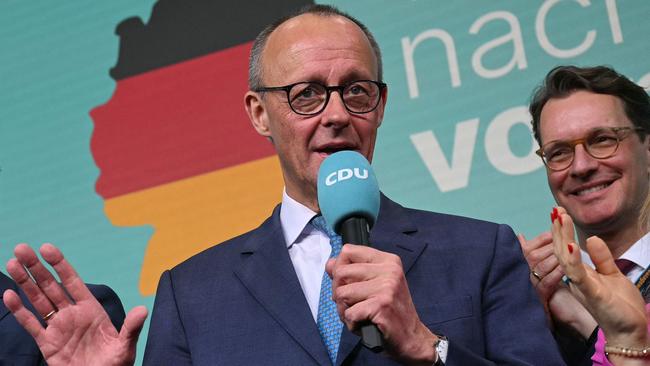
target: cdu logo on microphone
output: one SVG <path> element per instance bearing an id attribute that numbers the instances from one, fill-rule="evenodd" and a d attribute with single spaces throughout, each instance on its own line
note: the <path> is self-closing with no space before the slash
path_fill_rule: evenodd
<path id="1" fill-rule="evenodd" d="M 352 178 L 353 176 L 359 179 L 368 179 L 368 169 L 353 168 L 353 169 L 348 168 L 344 168 L 338 170 L 331 173 L 326 177 L 325 182 L 326 186 L 332 186 L 338 182 L 346 180 Z"/>
<path id="2" fill-rule="evenodd" d="M 339 151 L 324 159 L 319 169 L 317 188 L 319 208 L 328 225 L 336 231 L 339 223 L 350 217 L 364 217 L 372 226 L 378 215 L 380 203 L 380 194 L 377 180 L 374 172 L 370 164 L 363 155 L 353 151 Z"/>

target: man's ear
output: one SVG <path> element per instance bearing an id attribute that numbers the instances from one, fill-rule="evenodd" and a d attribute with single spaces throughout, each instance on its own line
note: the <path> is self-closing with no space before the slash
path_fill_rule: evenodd
<path id="1" fill-rule="evenodd" d="M 256 131 L 261 135 L 270 138 L 271 134 L 268 121 L 268 116 L 264 102 L 260 93 L 249 91 L 245 95 L 245 108 L 251 122 Z"/>

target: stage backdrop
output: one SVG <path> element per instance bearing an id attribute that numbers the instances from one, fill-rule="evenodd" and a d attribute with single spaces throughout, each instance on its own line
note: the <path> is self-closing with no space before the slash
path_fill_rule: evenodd
<path id="1" fill-rule="evenodd" d="M 184 1 L 175 0 L 139 1 L 116 0 L 108 2 L 1 1 L 0 7 L 0 261 L 7 261 L 15 244 L 52 242 L 61 247 L 87 282 L 106 283 L 119 293 L 127 309 L 141 303 L 151 308 L 157 281 L 161 271 L 212 245 L 256 227 L 281 199 L 282 184 L 278 161 L 269 142 L 255 134 L 243 111 L 243 95 L 246 90 L 247 58 L 252 39 L 265 24 L 311 0 Z M 344 0 L 330 2 L 362 20 L 374 33 L 383 51 L 385 81 L 389 85 L 388 104 L 373 163 L 383 192 L 404 205 L 507 223 L 530 237 L 548 228 L 548 213 L 553 203 L 531 133 L 526 105 L 532 90 L 551 67 L 561 64 L 608 64 L 647 87 L 650 83 L 650 2 L 645 0 L 447 1 L 417 0 Z M 140 342 L 140 358 L 145 342 L 146 330 Z"/>

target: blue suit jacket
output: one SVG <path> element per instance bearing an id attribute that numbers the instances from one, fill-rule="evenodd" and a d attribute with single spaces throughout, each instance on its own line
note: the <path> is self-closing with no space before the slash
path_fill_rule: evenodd
<path id="1" fill-rule="evenodd" d="M 3 301 L 0 301 L 0 365 L 18 365 L 22 366 L 41 365 L 45 364 L 42 356 L 34 340 L 17 321 L 5 306 Z M 109 287 L 102 285 L 90 285 L 89 283 L 88 287 L 93 294 L 107 311 L 112 322 L 118 330 L 121 328 L 125 315 L 123 307 L 118 297 Z M 17 286 L 15 282 L 4 274 L 0 272 L 0 298 L 6 289 L 11 289 L 17 292 L 28 309 L 34 313 L 34 309 L 23 291 Z"/>
<path id="2" fill-rule="evenodd" d="M 530 284 L 528 270 L 515 236 L 509 227 L 471 219 L 404 208 L 382 196 L 380 214 L 369 239 L 374 248 L 400 255 L 414 304 L 422 322 L 434 332 L 448 337 L 450 346 L 446 365 L 563 365 L 555 343 L 546 325 L 543 310 Z M 325 365 L 331 364 L 290 260 L 281 229 L 278 207 L 259 228 L 204 251 L 162 275 L 157 292 L 145 355 L 144 363 L 152 365 Z M 344 328 L 337 360 L 338 365 L 396 365 L 394 361 L 371 352 L 360 345 L 359 338 Z"/>

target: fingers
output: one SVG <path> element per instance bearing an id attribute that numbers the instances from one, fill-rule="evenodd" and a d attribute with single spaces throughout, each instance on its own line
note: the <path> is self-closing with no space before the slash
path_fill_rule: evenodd
<path id="1" fill-rule="evenodd" d="M 42 317 L 57 309 L 46 294 L 43 291 L 32 279 L 29 274 L 18 259 L 12 258 L 7 263 L 7 272 L 24 292 L 38 314 Z"/>
<path id="2" fill-rule="evenodd" d="M 51 273 L 41 262 L 32 248 L 25 244 L 20 244 L 15 247 L 14 254 L 19 263 L 30 273 L 40 290 L 58 310 L 67 306 L 71 303 L 68 297 L 55 278 Z M 49 313 L 50 309 L 46 312 L 40 314 L 43 315 Z M 23 284 L 27 284 L 23 277 Z"/>
<path id="3" fill-rule="evenodd" d="M 142 306 L 137 306 L 130 311 L 126 316 L 121 331 L 120 329 L 119 337 L 123 340 L 129 344 L 136 345 L 138 338 L 148 314 L 146 307 Z"/>
<path id="4" fill-rule="evenodd" d="M 580 255 L 580 248 L 576 243 L 574 238 L 575 234 L 574 229 L 574 225 L 572 219 L 562 207 L 557 207 L 557 218 L 553 223 L 554 251 L 565 273 L 570 277 L 572 281 L 581 281 L 586 274 Z"/>
<path id="5" fill-rule="evenodd" d="M 332 275 L 334 286 L 342 286 L 351 283 L 371 280 L 384 273 L 390 267 L 382 263 L 354 263 L 342 264 L 345 262 L 337 262 L 333 268 Z"/>
<path id="6" fill-rule="evenodd" d="M 79 301 L 83 300 L 94 299 L 94 297 L 90 291 L 71 265 L 65 259 L 61 251 L 52 244 L 46 243 L 41 246 L 40 251 L 42 256 L 56 271 L 64 287 L 72 297 L 74 301 Z"/>
<path id="7" fill-rule="evenodd" d="M 346 244 L 342 249 L 340 254 L 335 262 L 329 261 L 326 265 L 326 269 L 332 278 L 333 290 L 348 284 L 364 282 L 372 280 L 380 276 L 387 277 L 393 276 L 398 278 L 402 273 L 401 259 L 396 255 L 390 253 L 382 252 L 372 248 L 356 245 Z"/>
<path id="8" fill-rule="evenodd" d="M 11 260 L 7 264 L 7 270 L 11 276 L 24 291 L 32 304 L 41 317 L 45 317 L 53 311 L 72 305 L 72 301 L 52 274 L 38 258 L 34 250 L 25 244 L 20 244 L 15 247 L 14 253 L 16 258 Z M 47 242 L 40 249 L 41 255 L 54 269 L 68 292 L 75 301 L 79 301 L 94 298 L 90 292 L 74 270 L 64 258 L 60 250 Z"/>
<path id="9" fill-rule="evenodd" d="M 5 305 L 13 315 L 20 325 L 38 342 L 40 338 L 40 335 L 44 328 L 34 314 L 25 307 L 17 293 L 12 290 L 6 290 L 2 297 Z"/>
<path id="10" fill-rule="evenodd" d="M 551 232 L 544 232 L 529 241 L 520 233 L 518 237 L 526 260 L 530 268 L 530 276 L 531 282 L 535 287 L 543 302 L 548 301 L 549 297 L 554 293 L 563 274 L 553 250 L 553 240 Z"/>
<path id="11" fill-rule="evenodd" d="M 523 234 L 520 234 L 517 236 L 521 246 L 525 254 L 531 253 L 533 251 L 537 249 L 542 248 L 552 243 L 552 236 L 550 232 L 543 232 L 531 240 L 527 240 Z"/>
<path id="12" fill-rule="evenodd" d="M 557 288 L 564 274 L 563 270 L 560 266 L 556 266 L 552 271 L 547 274 L 540 280 L 535 284 L 535 287 L 542 296 L 542 298 L 547 300 L 554 292 Z"/>
<path id="13" fill-rule="evenodd" d="M 335 302 L 344 304 L 347 306 L 351 306 L 359 302 L 373 297 L 375 294 L 380 293 L 385 289 L 390 290 L 393 285 L 389 279 L 389 277 L 384 277 L 362 281 L 364 282 L 353 282 L 333 288 L 333 298 Z"/>
<path id="14" fill-rule="evenodd" d="M 387 319 L 395 316 L 396 310 L 406 311 L 405 302 L 410 302 L 404 296 L 400 296 L 399 283 L 396 281 L 391 284 L 374 284 L 370 282 L 358 283 L 355 290 L 347 292 L 349 304 L 345 304 L 341 306 L 337 306 L 340 316 L 350 331 L 354 331 L 358 329 L 360 325 L 371 322 L 377 325 L 380 329 L 384 326 Z M 336 296 L 335 300 L 338 304 L 343 302 Z M 405 324 L 399 324 L 400 327 Z M 368 284 L 367 288 L 363 287 Z"/>
<path id="15" fill-rule="evenodd" d="M 362 245 L 346 244 L 342 247 L 341 252 L 337 258 L 337 262 L 343 265 L 353 263 L 379 263 L 386 260 L 386 256 L 399 260 L 399 257 L 395 255 L 377 250 L 377 249 Z"/>
<path id="16" fill-rule="evenodd" d="M 609 249 L 604 241 L 598 237 L 594 236 L 587 239 L 586 242 L 586 248 L 595 267 L 597 272 L 606 275 L 613 274 L 620 272 L 614 261 L 614 259 Z"/>
<path id="17" fill-rule="evenodd" d="M 533 270 L 542 277 L 547 273 L 553 270 L 554 267 L 553 262 L 548 260 L 553 257 L 552 236 L 550 232 L 545 232 L 528 241 L 523 234 L 518 234 L 518 239 L 526 260 L 532 273 Z M 537 266 L 543 261 L 548 261 L 543 264 L 544 269 Z"/>
<path id="18" fill-rule="evenodd" d="M 369 321 L 377 325 L 376 315 L 380 311 L 372 309 L 379 309 L 378 301 L 375 299 L 371 299 L 345 308 L 345 310 L 340 314 L 344 323 L 345 323 L 348 329 L 353 332 L 359 329 L 359 327 Z"/>
<path id="19" fill-rule="evenodd" d="M 553 246 L 544 247 L 544 251 L 548 253 L 547 257 L 540 261 L 533 267 L 531 272 L 533 271 L 539 275 L 543 278 L 547 277 L 552 271 L 559 267 L 559 262 L 557 258 L 553 253 Z"/>
<path id="20" fill-rule="evenodd" d="M 405 281 L 400 258 L 396 255 L 379 251 L 370 247 L 346 244 L 337 259 L 328 261 L 326 268 L 332 279 L 333 298 L 337 305 L 337 309 L 348 329 L 353 331 L 357 328 L 358 322 L 370 320 L 385 307 L 384 305 L 396 298 L 399 291 L 402 287 L 406 288 L 406 284 L 400 283 L 401 279 Z"/>

